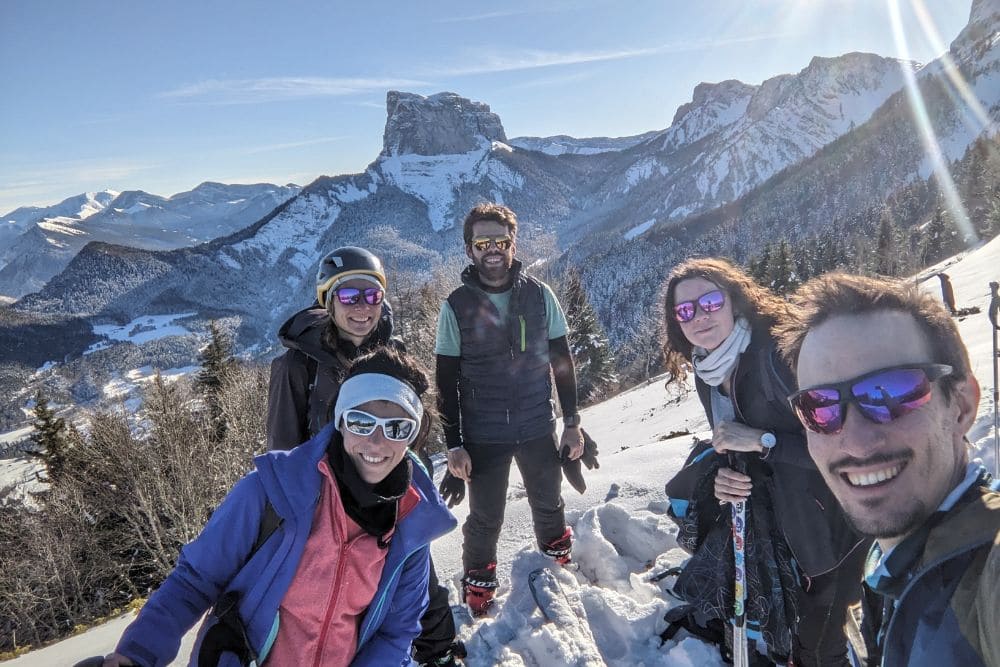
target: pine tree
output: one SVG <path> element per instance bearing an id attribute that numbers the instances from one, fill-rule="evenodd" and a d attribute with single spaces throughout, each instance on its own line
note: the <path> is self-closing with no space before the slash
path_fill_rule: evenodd
<path id="1" fill-rule="evenodd" d="M 877 273 L 888 276 L 897 276 L 901 274 L 902 265 L 899 241 L 899 232 L 888 209 L 881 214 L 875 246 L 876 255 L 874 259 L 874 268 Z"/>
<path id="2" fill-rule="evenodd" d="M 777 294 L 786 294 L 793 290 L 799 283 L 795 275 L 790 249 L 786 241 L 782 240 L 771 258 L 766 284 Z"/>
<path id="3" fill-rule="evenodd" d="M 958 235 L 943 208 L 938 206 L 932 219 L 925 229 L 925 238 L 924 255 L 926 263 L 931 264 L 941 261 L 958 251 L 961 245 L 958 239 Z"/>
<path id="4" fill-rule="evenodd" d="M 769 243 L 761 251 L 760 255 L 750 261 L 748 265 L 748 273 L 758 284 L 763 285 L 767 284 L 770 267 L 771 257 L 770 259 L 771 247 Z"/>
<path id="5" fill-rule="evenodd" d="M 68 445 L 66 435 L 65 419 L 56 417 L 55 411 L 49 407 L 49 401 L 40 389 L 35 395 L 35 405 L 33 409 L 34 419 L 32 423 L 35 430 L 30 438 L 36 449 L 29 453 L 43 460 L 46 466 L 49 480 L 57 484 L 65 468 Z"/>
<path id="6" fill-rule="evenodd" d="M 225 431 L 225 425 L 222 421 L 222 414 L 218 401 L 218 396 L 228 369 L 234 362 L 232 351 L 233 345 L 231 339 L 221 328 L 216 321 L 212 320 L 209 324 L 210 339 L 208 344 L 201 352 L 201 368 L 196 377 L 195 383 L 199 390 L 205 398 L 211 417 L 217 426 L 217 435 L 221 437 Z"/>
<path id="7" fill-rule="evenodd" d="M 568 324 L 568 340 L 575 364 L 578 396 L 582 406 L 601 396 L 611 383 L 615 382 L 614 363 L 609 342 L 583 287 L 580 273 L 570 268 L 565 277 L 562 300 Z"/>

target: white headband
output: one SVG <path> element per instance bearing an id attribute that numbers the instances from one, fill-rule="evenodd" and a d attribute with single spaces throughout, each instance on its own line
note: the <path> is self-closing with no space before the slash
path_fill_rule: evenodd
<path id="1" fill-rule="evenodd" d="M 407 412 L 419 425 L 410 441 L 416 438 L 424 410 L 423 405 L 419 397 L 408 384 L 392 376 L 376 373 L 366 373 L 351 377 L 341 385 L 334 411 L 334 421 L 338 428 L 344 412 L 371 401 L 381 400 L 397 404 Z"/>

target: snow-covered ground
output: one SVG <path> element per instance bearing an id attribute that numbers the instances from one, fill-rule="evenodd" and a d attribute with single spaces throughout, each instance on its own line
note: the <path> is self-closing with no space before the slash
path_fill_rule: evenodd
<path id="1" fill-rule="evenodd" d="M 92 328 L 95 335 L 101 336 L 105 339 L 94 344 L 83 353 L 87 355 L 110 346 L 112 341 L 129 341 L 138 345 L 153 340 L 173 335 L 188 335 L 190 331 L 179 325 L 174 324 L 174 321 L 195 315 L 194 311 L 186 313 L 161 315 L 147 315 L 133 320 L 124 326 L 110 325 L 93 325 Z"/>
<path id="2" fill-rule="evenodd" d="M 536 610 L 527 585 L 527 573 L 540 566 L 553 567 L 535 548 L 529 511 L 516 466 L 512 470 L 505 524 L 499 546 L 501 586 L 494 615 L 474 622 L 459 612 L 459 638 L 467 643 L 470 667 L 589 666 L 637 667 L 659 665 L 686 667 L 722 665 L 715 649 L 691 637 L 661 646 L 658 637 L 665 611 L 674 603 L 664 592 L 672 579 L 653 585 L 646 580 L 649 573 L 684 562 L 685 554 L 676 548 L 674 527 L 667 517 L 663 485 L 682 465 L 693 441 L 692 435 L 668 436 L 677 431 L 699 432 L 708 426 L 693 391 L 681 396 L 667 394 L 661 380 L 629 391 L 583 412 L 583 424 L 600 446 L 600 469 L 584 472 L 588 488 L 582 496 L 564 483 L 567 515 L 576 535 L 573 556 L 579 571 L 554 571 L 581 619 L 580 626 L 546 624 Z M 969 435 L 977 457 L 994 470 L 992 393 L 993 380 L 991 328 L 987 316 L 990 293 L 988 283 L 995 280 L 1000 253 L 1000 237 L 946 265 L 960 308 L 978 306 L 982 312 L 959 320 L 959 328 L 970 352 L 974 371 L 983 389 L 979 417 Z M 89 655 L 110 652 L 132 616 L 128 615 L 68 640 L 10 661 L 10 666 L 61 667 Z M 462 535 L 459 529 L 435 542 L 432 550 L 439 574 L 457 603 Z M 938 280 L 929 280 L 924 288 L 939 296 Z M 461 523 L 467 513 L 467 502 L 454 509 Z M 183 646 L 189 652 L 193 631 Z M 173 664 L 186 664 L 186 654 Z"/>

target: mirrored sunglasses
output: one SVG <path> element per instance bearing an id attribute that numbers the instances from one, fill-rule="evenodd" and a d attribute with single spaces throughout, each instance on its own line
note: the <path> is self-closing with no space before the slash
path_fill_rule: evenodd
<path id="1" fill-rule="evenodd" d="M 377 305 L 383 302 L 384 292 L 380 287 L 373 287 L 361 289 L 352 287 L 343 287 L 335 290 L 335 293 L 339 302 L 344 305 L 354 305 L 359 303 L 362 299 L 369 305 Z"/>
<path id="2" fill-rule="evenodd" d="M 474 248 L 482 253 L 489 249 L 491 244 L 496 246 L 497 250 L 504 251 L 509 250 L 513 244 L 513 239 L 509 236 L 501 237 L 477 237 L 473 239 L 471 243 Z"/>
<path id="3" fill-rule="evenodd" d="M 675 316 L 678 322 L 685 323 L 690 321 L 695 318 L 697 306 L 707 313 L 712 313 L 721 309 L 725 303 L 725 294 L 720 290 L 714 290 L 700 296 L 696 299 L 682 302 L 675 305 L 674 310 Z"/>
<path id="4" fill-rule="evenodd" d="M 368 437 L 374 434 L 376 428 L 380 426 L 386 439 L 398 442 L 408 442 L 416 435 L 418 424 L 414 419 L 406 417 L 400 417 L 380 418 L 361 410 L 352 409 L 345 412 L 343 418 L 344 427 L 350 432 L 356 435 Z"/>
<path id="5" fill-rule="evenodd" d="M 846 408 L 849 403 L 854 404 L 862 416 L 874 423 L 885 424 L 912 412 L 929 402 L 931 395 L 931 383 L 954 372 L 952 366 L 941 364 L 913 364 L 876 370 L 853 379 L 833 384 L 816 386 L 796 392 L 789 397 L 789 402 L 804 427 L 812 432 L 825 435 L 837 434 L 842 430 L 845 419 Z"/>

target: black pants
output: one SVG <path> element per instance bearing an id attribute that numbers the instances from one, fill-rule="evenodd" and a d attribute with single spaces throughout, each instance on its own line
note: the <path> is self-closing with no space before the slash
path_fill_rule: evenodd
<path id="1" fill-rule="evenodd" d="M 429 601 L 428 608 L 420 619 L 421 627 L 421 634 L 413 641 L 413 657 L 419 663 L 425 663 L 445 652 L 455 639 L 456 631 L 449 601 L 447 589 L 440 585 L 434 565 L 431 559 L 428 585 Z"/>
<path id="2" fill-rule="evenodd" d="M 466 571 L 483 568 L 496 561 L 496 551 L 503 522 L 511 461 L 516 461 L 522 477 L 531 511 L 536 538 L 541 546 L 561 537 L 565 530 L 564 505 L 561 496 L 561 467 L 554 433 L 519 445 L 501 444 L 465 444 L 472 461 L 472 473 L 468 488 L 470 512 L 463 526 L 463 564 Z"/>
<path id="3" fill-rule="evenodd" d="M 843 667 L 849 664 L 847 656 L 847 638 L 844 630 L 848 607 L 860 599 L 864 562 L 867 556 L 869 543 L 865 542 L 855 548 L 835 570 L 811 579 L 808 591 L 804 591 L 798 596 L 799 610 L 799 622 L 795 652 L 796 665 L 804 667 Z"/>

